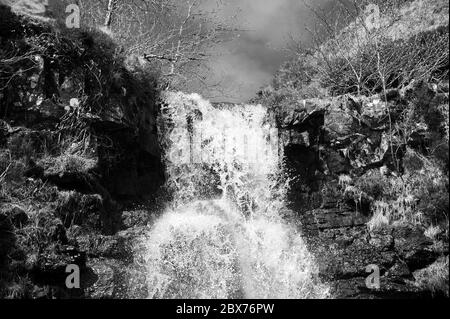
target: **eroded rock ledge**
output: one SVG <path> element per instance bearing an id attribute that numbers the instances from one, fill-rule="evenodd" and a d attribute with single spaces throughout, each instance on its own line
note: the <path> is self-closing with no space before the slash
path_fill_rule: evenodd
<path id="1" fill-rule="evenodd" d="M 303 100 L 296 104 L 273 109 L 273 115 L 279 128 L 288 170 L 301 177 L 293 186 L 289 196 L 293 209 L 297 212 L 310 248 L 316 257 L 324 280 L 331 282 L 334 296 L 344 298 L 414 298 L 431 297 L 431 292 L 418 287 L 417 277 L 435 263 L 448 261 L 448 239 L 432 240 L 424 235 L 424 226 L 404 224 L 371 229 L 367 224 L 374 218 L 374 205 L 380 199 L 357 188 L 362 184 L 369 184 L 375 176 L 387 181 L 423 169 L 423 157 L 431 157 L 442 166 L 442 170 L 448 174 L 448 84 L 437 86 L 424 83 L 414 83 L 405 89 L 388 91 L 385 101 L 383 95 L 357 97 L 349 95 L 326 99 Z M 365 283 L 367 265 L 378 265 L 381 272 L 381 290 L 369 290 Z M 413 107 L 416 113 L 414 119 L 409 121 L 405 128 L 405 116 Z M 448 190 L 448 181 L 443 187 Z"/>

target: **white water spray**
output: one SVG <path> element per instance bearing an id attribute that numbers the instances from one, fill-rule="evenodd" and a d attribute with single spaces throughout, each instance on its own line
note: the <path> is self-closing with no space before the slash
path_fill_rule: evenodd
<path id="1" fill-rule="evenodd" d="M 229 109 L 216 108 L 196 94 L 171 93 L 166 96 L 167 105 L 163 108 L 160 120 L 161 141 L 164 147 L 167 170 L 167 186 L 173 195 L 173 200 L 161 218 L 152 225 L 145 247 L 145 257 L 149 298 L 322 298 L 327 297 L 328 289 L 318 280 L 316 267 L 299 233 L 283 219 L 283 212 L 288 211 L 285 202 L 288 182 L 282 182 L 277 136 L 268 123 L 266 109 L 260 105 L 237 106 Z"/>

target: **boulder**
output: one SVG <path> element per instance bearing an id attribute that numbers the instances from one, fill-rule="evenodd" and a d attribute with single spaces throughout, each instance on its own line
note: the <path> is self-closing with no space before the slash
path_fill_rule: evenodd
<path id="1" fill-rule="evenodd" d="M 115 297 L 115 291 L 116 285 L 115 278 L 118 266 L 117 262 L 100 259 L 91 259 L 87 264 L 87 266 L 90 270 L 90 276 L 84 280 L 85 292 L 85 297 L 92 299 L 111 299 Z"/>
<path id="2" fill-rule="evenodd" d="M 393 233 L 395 244 L 395 248 L 399 255 L 404 259 L 410 270 L 412 272 L 426 267 L 433 263 L 439 257 L 439 253 L 433 249 L 433 242 L 423 234 L 423 230 L 416 227 L 408 226 L 404 226 L 400 227 L 396 227 L 393 231 Z"/>

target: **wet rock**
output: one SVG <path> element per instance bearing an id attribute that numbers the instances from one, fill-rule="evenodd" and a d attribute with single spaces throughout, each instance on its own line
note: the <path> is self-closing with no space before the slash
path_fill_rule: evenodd
<path id="1" fill-rule="evenodd" d="M 331 280 L 338 280 L 366 276 L 366 267 L 371 264 L 376 264 L 384 275 L 384 272 L 395 264 L 396 258 L 395 252 L 391 251 L 384 251 L 376 248 L 369 243 L 369 237 L 364 226 L 353 226 L 345 228 L 327 229 L 322 231 L 317 235 L 308 236 L 307 241 L 310 251 L 313 251 L 322 276 Z"/>
<path id="2" fill-rule="evenodd" d="M 146 290 L 145 271 L 139 270 L 138 272 L 133 266 L 114 259 L 102 258 L 94 258 L 87 263 L 88 270 L 82 280 L 82 284 L 84 288 L 84 297 L 94 299 L 131 298 L 147 298 Z"/>
<path id="3" fill-rule="evenodd" d="M 109 258 L 126 259 L 130 256 L 131 252 L 127 244 L 126 239 L 122 237 L 117 235 L 113 236 L 95 235 L 85 235 L 77 238 L 77 242 L 79 246 L 82 250 L 87 252 L 91 257 L 102 257 Z"/>
<path id="4" fill-rule="evenodd" d="M 122 222 L 124 227 L 127 228 L 132 228 L 138 226 L 146 226 L 147 224 L 150 220 L 150 214 L 148 211 L 144 210 L 138 210 L 134 211 L 124 211 L 122 214 Z"/>
<path id="5" fill-rule="evenodd" d="M 111 299 L 115 297 L 115 269 L 110 265 L 114 262 L 99 259 L 95 259 L 88 262 L 87 266 L 91 271 L 90 277 L 86 280 L 90 282 L 85 290 L 85 297 L 93 299 Z M 117 262 L 116 265 L 117 268 Z"/>
<path id="6" fill-rule="evenodd" d="M 331 294 L 334 298 L 341 299 L 376 299 L 376 297 L 370 294 L 370 290 L 366 287 L 365 278 L 361 277 L 359 278 L 344 279 L 333 281 L 331 284 Z"/>
<path id="7" fill-rule="evenodd" d="M 399 283 L 397 282 L 393 282 L 391 278 L 383 277 L 380 278 L 380 289 L 374 289 L 368 288 L 365 281 L 367 277 L 358 277 L 356 278 L 338 280 L 331 283 L 331 293 L 334 298 L 343 299 L 416 299 L 431 298 L 432 294 L 426 291 L 424 291 L 414 286 L 413 282 L 404 281 Z"/>
<path id="8" fill-rule="evenodd" d="M 382 277 L 380 281 L 380 290 L 371 290 L 371 293 L 378 298 L 383 299 L 416 299 L 431 298 L 430 294 L 414 286 L 413 282 L 409 281 L 402 281 L 398 282 L 394 281 L 390 278 L 386 277 Z"/>
<path id="9" fill-rule="evenodd" d="M 137 242 L 138 241 L 145 237 L 146 234 L 148 234 L 149 228 L 148 226 L 135 226 L 126 230 L 121 231 L 116 235 L 119 237 L 125 242 L 125 248 L 127 252 L 128 253 L 124 256 L 130 256 L 134 246 Z"/>

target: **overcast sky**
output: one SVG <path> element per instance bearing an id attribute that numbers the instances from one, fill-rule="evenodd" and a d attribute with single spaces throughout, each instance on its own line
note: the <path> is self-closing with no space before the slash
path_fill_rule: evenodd
<path id="1" fill-rule="evenodd" d="M 305 26 L 311 23 L 311 13 L 302 0 L 229 0 L 228 9 L 223 12 L 224 17 L 237 8 L 241 11 L 236 19 L 241 28 L 249 31 L 239 33 L 236 39 L 221 46 L 217 50 L 220 54 L 212 59 L 211 64 L 214 75 L 209 78 L 209 83 L 220 83 L 224 92 L 211 92 L 209 97 L 216 101 L 242 102 L 254 97 L 258 90 L 269 83 L 273 75 L 283 62 L 290 58 L 285 50 L 290 33 L 307 41 L 308 37 Z M 315 0 L 309 2 L 324 7 L 331 0 Z"/>
<path id="2" fill-rule="evenodd" d="M 219 18 L 229 22 L 229 17 L 238 13 L 231 23 L 244 31 L 236 33 L 234 40 L 223 43 L 216 47 L 213 58 L 210 62 L 210 70 L 206 82 L 211 86 L 216 84 L 221 90 L 208 89 L 200 93 L 214 101 L 227 102 L 244 102 L 254 97 L 261 88 L 269 84 L 274 74 L 283 62 L 290 58 L 285 48 L 291 34 L 308 42 L 308 34 L 305 30 L 306 26 L 312 23 L 312 15 L 310 11 L 305 5 L 304 1 L 324 8 L 337 0 L 221 0 L 225 5 L 220 7 Z M 0 0 L 0 1 L 42 3 L 46 0 Z M 207 5 L 214 5 L 215 0 L 207 0 Z M 61 0 L 51 0 L 51 2 L 58 2 Z"/>

